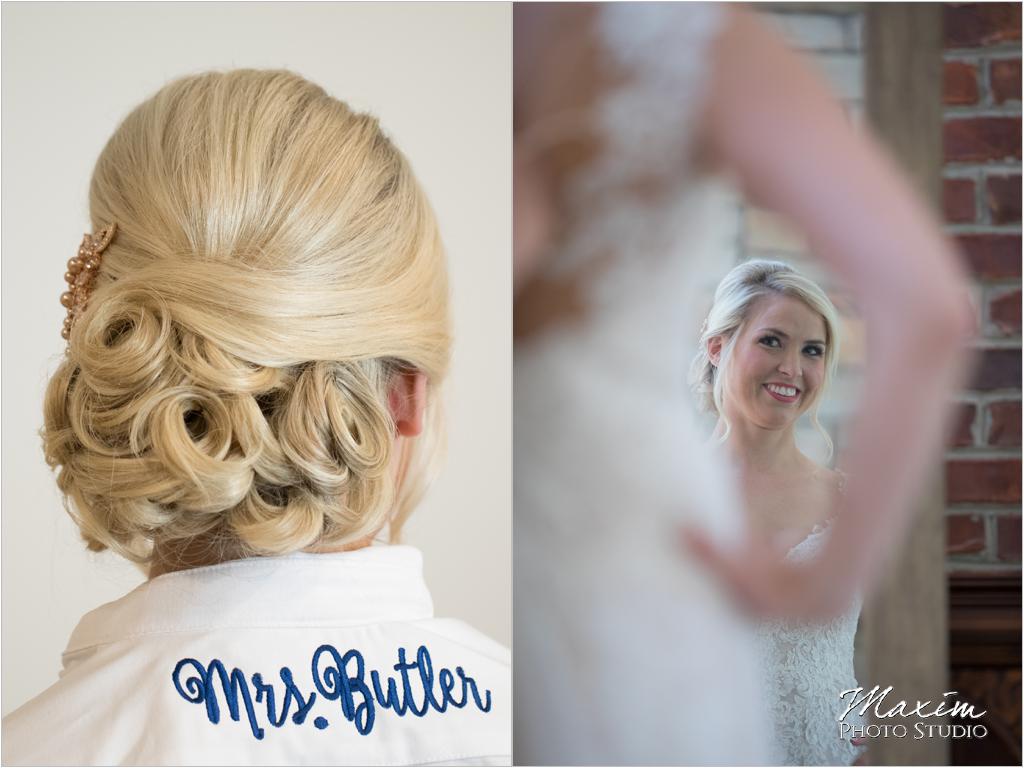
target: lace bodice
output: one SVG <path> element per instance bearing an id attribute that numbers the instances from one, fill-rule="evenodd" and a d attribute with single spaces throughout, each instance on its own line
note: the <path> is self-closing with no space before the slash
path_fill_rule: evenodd
<path id="1" fill-rule="evenodd" d="M 860 755 L 860 748 L 853 746 L 849 739 L 849 731 L 841 740 L 837 719 L 848 706 L 838 697 L 841 692 L 857 686 L 853 665 L 854 639 L 861 608 L 859 596 L 845 613 L 824 624 L 773 621 L 761 623 L 758 630 L 768 711 L 773 719 L 772 762 L 781 765 L 850 765 Z M 786 557 L 791 561 L 800 562 L 810 560 L 819 554 L 830 532 L 830 524 L 815 526 L 811 534 L 792 548 Z M 858 712 L 853 711 L 844 721 L 854 726 L 863 724 Z"/>

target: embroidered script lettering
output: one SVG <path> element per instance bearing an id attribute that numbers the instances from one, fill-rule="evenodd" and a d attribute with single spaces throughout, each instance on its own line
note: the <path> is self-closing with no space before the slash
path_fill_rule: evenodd
<path id="1" fill-rule="evenodd" d="M 333 645 L 325 644 L 317 648 L 312 657 L 311 670 L 315 690 L 303 695 L 287 666 L 278 671 L 283 694 L 277 699 L 278 685 L 265 682 L 260 672 L 249 676 L 236 667 L 229 672 L 221 660 L 213 659 L 206 665 L 193 658 L 182 658 L 174 667 L 172 681 L 178 694 L 188 702 L 204 705 L 208 720 L 216 725 L 221 720 L 221 698 L 232 720 L 239 721 L 244 713 L 254 738 L 263 739 L 266 731 L 260 724 L 260 714 L 273 727 L 283 727 L 291 711 L 292 723 L 302 725 L 319 696 L 326 701 L 338 701 L 342 716 L 363 736 L 371 733 L 379 710 L 392 710 L 398 718 L 410 714 L 423 718 L 431 709 L 443 714 L 449 707 L 462 708 L 471 703 L 483 713 L 491 710 L 491 691 L 486 689 L 481 693 L 476 681 L 456 665 L 454 672 L 442 666 L 436 673 L 427 646 L 419 646 L 414 660 L 409 661 L 405 647 L 397 650 L 398 661 L 392 668 L 399 676 L 385 676 L 377 670 L 367 672 L 364 656 L 355 648 L 341 654 Z M 313 725 L 320 731 L 329 725 L 328 718 L 317 716 Z"/>

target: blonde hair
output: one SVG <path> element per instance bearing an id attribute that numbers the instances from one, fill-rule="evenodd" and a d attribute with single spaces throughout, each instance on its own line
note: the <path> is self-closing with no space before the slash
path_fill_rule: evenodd
<path id="1" fill-rule="evenodd" d="M 155 543 L 210 539 L 244 554 L 281 554 L 314 546 L 335 547 L 362 540 L 390 522 L 393 540 L 424 489 L 441 440 L 437 389 L 446 375 L 450 348 L 446 266 L 434 214 L 407 161 L 382 132 L 375 117 L 355 112 L 304 78 L 287 71 L 239 70 L 186 77 L 170 83 L 131 112 L 111 137 L 94 167 L 89 200 L 93 231 L 116 221 L 118 233 L 106 251 L 86 310 L 72 330 L 67 355 L 49 383 L 45 397 L 44 452 L 89 549 L 111 549 L 139 563 L 151 559 Z M 401 457 L 398 482 L 391 467 L 396 431 L 387 402 L 393 375 L 418 370 L 428 377 L 427 430 Z"/>
<path id="2" fill-rule="evenodd" d="M 725 441 L 731 428 L 723 407 L 725 374 L 735 343 L 755 301 L 765 295 L 780 295 L 798 299 L 823 318 L 826 330 L 824 358 L 826 373 L 809 411 L 811 422 L 825 441 L 828 458 L 833 454 L 833 442 L 817 417 L 821 396 L 833 380 L 838 362 L 839 338 L 839 319 L 834 305 L 819 286 L 784 262 L 756 259 L 742 263 L 731 270 L 719 284 L 715 292 L 713 304 L 701 333 L 696 354 L 691 364 L 690 385 L 699 409 L 717 415 L 724 423 L 725 429 L 721 439 Z M 717 368 L 711 361 L 708 351 L 708 341 L 721 336 L 724 340 Z"/>

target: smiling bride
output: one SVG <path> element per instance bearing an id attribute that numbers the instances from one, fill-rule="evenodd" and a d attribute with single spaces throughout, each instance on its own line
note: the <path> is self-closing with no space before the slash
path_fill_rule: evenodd
<path id="1" fill-rule="evenodd" d="M 820 287 L 785 263 L 753 259 L 737 266 L 719 283 L 691 370 L 691 385 L 700 408 L 718 416 L 714 437 L 728 452 L 741 480 L 750 531 L 776 556 L 800 563 L 819 554 L 843 492 L 844 476 L 811 460 L 798 449 L 794 430 L 801 415 L 807 413 L 832 454 L 832 441 L 818 420 L 818 407 L 837 367 L 839 341 L 836 309 Z M 766 709 L 773 721 L 771 752 L 777 765 L 849 765 L 858 757 L 859 743 L 840 737 L 835 720 L 843 709 L 840 692 L 857 687 L 853 666 L 854 639 L 861 606 L 859 596 L 838 616 L 826 622 L 775 620 L 762 622 L 759 629 Z"/>

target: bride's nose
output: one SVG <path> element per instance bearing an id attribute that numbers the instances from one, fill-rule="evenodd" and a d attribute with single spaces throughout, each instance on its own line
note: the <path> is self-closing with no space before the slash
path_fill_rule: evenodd
<path id="1" fill-rule="evenodd" d="M 800 366 L 800 360 L 799 355 L 786 355 L 780 362 L 777 369 L 780 374 L 793 378 L 799 377 L 801 371 Z"/>

